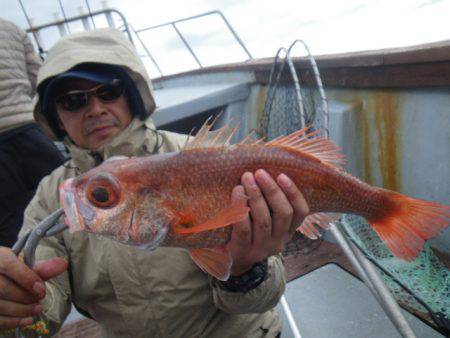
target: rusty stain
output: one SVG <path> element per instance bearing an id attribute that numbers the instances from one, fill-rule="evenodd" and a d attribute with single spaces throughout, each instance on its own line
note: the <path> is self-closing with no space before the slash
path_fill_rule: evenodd
<path id="1" fill-rule="evenodd" d="M 384 90 L 361 92 L 350 91 L 341 92 L 337 99 L 340 101 L 350 103 L 355 107 L 355 121 L 358 141 L 360 142 L 361 158 L 363 165 L 362 179 L 370 184 L 379 185 L 392 190 L 401 190 L 400 161 L 399 127 L 401 127 L 400 115 L 400 100 L 398 94 L 392 91 Z M 379 176 L 382 182 L 377 181 Z"/>
<path id="2" fill-rule="evenodd" d="M 375 128 L 378 144 L 380 169 L 383 187 L 393 190 L 401 191 L 400 181 L 400 158 L 398 151 L 400 148 L 398 137 L 400 128 L 399 103 L 398 97 L 392 92 L 383 90 L 375 94 L 374 100 L 375 120 Z"/>
<path id="3" fill-rule="evenodd" d="M 355 118 L 357 137 L 360 143 L 362 151 L 362 159 L 364 164 L 363 168 L 363 180 L 370 184 L 374 184 L 374 179 L 372 169 L 371 158 L 372 148 L 370 138 L 370 125 L 367 113 L 366 113 L 364 104 L 363 103 L 364 99 L 359 97 L 359 95 L 352 96 L 352 101 L 354 105 L 356 114 L 355 113 Z"/>
<path id="4" fill-rule="evenodd" d="M 346 91 L 337 98 L 340 102 L 345 102 L 352 105 L 355 110 L 355 122 L 357 137 L 360 146 L 363 165 L 361 174 L 364 181 L 370 184 L 375 184 L 374 174 L 371 167 L 373 166 L 371 157 L 373 152 L 371 138 L 370 115 L 367 110 L 370 110 L 371 95 L 368 96 L 354 91 Z"/>

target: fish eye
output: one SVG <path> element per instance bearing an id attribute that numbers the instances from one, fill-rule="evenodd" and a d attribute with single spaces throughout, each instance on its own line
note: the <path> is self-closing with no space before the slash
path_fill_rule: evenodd
<path id="1" fill-rule="evenodd" d="M 95 206 L 101 208 L 107 208 L 115 206 L 119 200 L 120 194 L 119 187 L 115 180 L 110 177 L 103 175 L 98 176 L 90 179 L 87 184 L 86 195 L 87 199 Z"/>
<path id="2" fill-rule="evenodd" d="M 108 190 L 104 187 L 97 187 L 93 189 L 92 194 L 93 197 L 97 202 L 102 203 L 106 203 L 109 199 L 109 194 Z"/>

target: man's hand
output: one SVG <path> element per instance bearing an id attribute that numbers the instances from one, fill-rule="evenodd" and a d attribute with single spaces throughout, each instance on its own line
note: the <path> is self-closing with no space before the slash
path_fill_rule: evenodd
<path id="1" fill-rule="evenodd" d="M 281 252 L 286 244 L 291 238 L 295 230 L 309 213 L 309 208 L 303 196 L 292 180 L 282 173 L 275 181 L 265 170 L 258 170 L 254 175 L 248 172 L 241 177 L 241 184 L 233 189 L 231 199 L 233 203 L 247 196 L 250 209 L 249 216 L 244 220 L 233 225 L 232 235 L 228 246 L 233 258 L 233 265 L 231 274 L 237 276 L 245 273 L 256 263 L 270 256 Z"/>
<path id="2" fill-rule="evenodd" d="M 0 330 L 27 326 L 33 322 L 33 316 L 39 315 L 43 309 L 42 302 L 46 294 L 46 290 L 44 281 L 57 276 L 64 272 L 67 268 L 67 262 L 61 258 L 56 258 L 36 263 L 33 270 L 29 269 L 9 248 L 4 247 L 0 247 Z"/>

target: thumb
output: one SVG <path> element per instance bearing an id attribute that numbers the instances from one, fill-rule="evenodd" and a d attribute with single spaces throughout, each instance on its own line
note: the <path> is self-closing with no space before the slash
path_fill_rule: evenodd
<path id="1" fill-rule="evenodd" d="M 36 263 L 33 269 L 44 281 L 52 278 L 57 276 L 61 274 L 67 270 L 68 264 L 66 260 L 62 258 L 56 257 L 58 258 L 54 258 L 44 261 L 40 261 Z"/>

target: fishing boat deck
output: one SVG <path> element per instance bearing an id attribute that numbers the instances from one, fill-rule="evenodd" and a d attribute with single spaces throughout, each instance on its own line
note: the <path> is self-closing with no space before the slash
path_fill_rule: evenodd
<path id="1" fill-rule="evenodd" d="M 388 338 L 401 337 L 380 306 L 365 285 L 346 271 L 335 264 L 326 264 L 318 269 L 288 283 L 285 294 L 287 300 L 302 337 L 369 338 L 375 338 L 384 337 Z M 404 315 L 417 337 L 426 338 L 433 338 L 444 337 L 409 313 L 403 310 Z M 285 324 L 282 337 L 289 338 L 294 336 L 289 326 Z M 287 323 L 284 312 L 280 310 L 285 323 Z"/>

